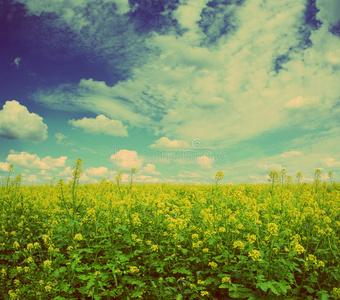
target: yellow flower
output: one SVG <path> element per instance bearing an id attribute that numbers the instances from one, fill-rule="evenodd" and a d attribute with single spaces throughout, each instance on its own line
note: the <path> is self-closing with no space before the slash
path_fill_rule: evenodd
<path id="1" fill-rule="evenodd" d="M 74 236 L 74 240 L 79 241 L 81 241 L 83 238 L 81 234 L 77 234 Z"/>
<path id="2" fill-rule="evenodd" d="M 43 264 L 45 267 L 50 267 L 52 263 L 53 262 L 49 260 L 45 260 Z"/>
<path id="3" fill-rule="evenodd" d="M 28 257 L 27 260 L 28 263 L 32 263 L 34 261 L 32 257 Z"/>
<path id="4" fill-rule="evenodd" d="M 340 299 L 340 288 L 338 288 L 334 287 L 332 292 L 335 297 L 335 299 Z"/>
<path id="5" fill-rule="evenodd" d="M 240 248 L 238 249 L 243 250 L 245 247 L 243 242 L 241 241 L 235 241 L 233 244 L 233 248 Z"/>
<path id="6" fill-rule="evenodd" d="M 250 234 L 252 235 L 248 234 L 246 237 L 249 243 L 252 244 L 256 241 L 257 238 L 255 234 Z"/>
<path id="7" fill-rule="evenodd" d="M 135 266 L 130 266 L 130 268 L 129 268 L 131 273 L 133 274 L 134 273 L 138 273 L 139 271 L 139 269 Z"/>
<path id="8" fill-rule="evenodd" d="M 32 250 L 34 247 L 35 246 L 31 243 L 30 242 L 27 246 L 27 250 Z"/>
<path id="9" fill-rule="evenodd" d="M 201 296 L 204 296 L 202 297 L 207 296 L 209 295 L 209 292 L 207 291 L 201 291 Z"/>
<path id="10" fill-rule="evenodd" d="M 2 267 L 1 273 L 4 278 L 7 274 L 7 271 L 3 268 Z"/>
<path id="11" fill-rule="evenodd" d="M 48 235 L 47 236 L 46 234 L 42 236 L 42 240 L 43 239 L 45 244 L 47 244 L 47 243 L 50 239 Z"/>
<path id="12" fill-rule="evenodd" d="M 203 249 L 202 250 L 203 253 L 208 253 L 209 251 L 209 249 L 207 248 L 205 248 Z"/>
<path id="13" fill-rule="evenodd" d="M 218 264 L 214 262 L 210 262 L 207 264 L 213 268 L 217 268 Z"/>
<path id="14" fill-rule="evenodd" d="M 241 228 L 242 230 L 244 226 L 243 225 L 243 224 L 238 224 L 237 227 L 237 229 L 241 230 Z"/>
<path id="15" fill-rule="evenodd" d="M 46 292 L 50 292 L 52 289 L 52 287 L 48 285 L 49 286 L 45 286 L 45 290 Z"/>
<path id="16" fill-rule="evenodd" d="M 325 267 L 325 263 L 323 261 L 319 261 L 317 265 L 319 267 Z"/>
<path id="17" fill-rule="evenodd" d="M 224 227 L 220 227 L 219 229 L 219 233 L 220 232 L 222 233 L 226 231 L 226 228 Z"/>
<path id="18" fill-rule="evenodd" d="M 192 237 L 192 239 L 198 239 L 198 234 L 193 234 Z"/>
<path id="19" fill-rule="evenodd" d="M 296 243 L 294 247 L 294 249 L 295 253 L 300 254 L 304 252 L 305 252 L 305 250 L 303 246 L 298 243 Z"/>
<path id="20" fill-rule="evenodd" d="M 231 284 L 231 278 L 229 277 L 223 277 L 222 280 L 223 285 L 224 283 L 228 283 Z"/>
<path id="21" fill-rule="evenodd" d="M 197 283 L 199 285 L 204 285 L 205 282 L 201 280 L 198 280 Z"/>
<path id="22" fill-rule="evenodd" d="M 13 290 L 9 290 L 8 295 L 9 293 L 10 299 L 17 299 L 17 295 Z"/>
<path id="23" fill-rule="evenodd" d="M 158 251 L 158 246 L 156 245 L 152 245 L 151 248 L 151 250 L 155 252 Z"/>
<path id="24" fill-rule="evenodd" d="M 149 239 L 147 242 L 146 240 L 146 244 L 149 245 L 152 243 Z"/>
<path id="25" fill-rule="evenodd" d="M 248 253 L 248 255 L 252 260 L 257 261 L 262 261 L 261 257 L 261 253 L 257 250 L 254 249 L 252 250 Z"/>
<path id="26" fill-rule="evenodd" d="M 272 235 L 277 235 L 278 229 L 278 225 L 274 223 L 269 223 L 267 226 L 267 228 L 268 232 Z"/>
<path id="27" fill-rule="evenodd" d="M 20 245 L 16 240 L 13 244 L 13 248 L 14 246 L 17 250 L 20 246 Z"/>

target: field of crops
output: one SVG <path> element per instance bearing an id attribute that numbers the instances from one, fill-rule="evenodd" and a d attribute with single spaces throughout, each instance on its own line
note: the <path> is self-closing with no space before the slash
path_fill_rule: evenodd
<path id="1" fill-rule="evenodd" d="M 0 241 L 0 299 L 220 299 L 340 299 L 340 185 L 317 181 L 313 184 L 297 184 L 289 183 L 221 185 L 223 173 L 217 174 L 217 185 L 129 184 L 122 184 L 118 177 L 115 183 L 103 181 L 99 184 L 78 185 L 80 170 L 80 164 L 74 170 L 74 180 L 67 184 L 60 181 L 58 185 L 20 186 L 20 177 L 1 186 L 0 207 L 1 228 Z"/>

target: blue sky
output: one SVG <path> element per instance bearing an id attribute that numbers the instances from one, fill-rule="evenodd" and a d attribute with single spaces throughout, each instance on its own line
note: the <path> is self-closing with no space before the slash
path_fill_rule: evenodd
<path id="1" fill-rule="evenodd" d="M 336 0 L 278 0 L 274 1 L 256 0 L 64 0 L 56 1 L 34 0 L 0 1 L 0 179 L 4 181 L 9 164 L 14 164 L 14 175 L 21 173 L 25 184 L 39 184 L 49 182 L 54 178 L 69 180 L 74 162 L 78 158 L 84 160 L 82 182 L 96 182 L 102 179 L 113 180 L 120 169 L 124 171 L 123 181 L 127 181 L 129 170 L 137 167 L 136 182 L 211 183 L 217 171 L 225 172 L 224 182 L 266 182 L 269 171 L 285 169 L 294 178 L 297 172 L 303 172 L 305 182 L 311 181 L 316 167 L 321 169 L 325 181 L 329 171 L 333 171 L 335 180 L 339 180 L 340 170 L 339 116 L 340 106 L 340 2 Z"/>

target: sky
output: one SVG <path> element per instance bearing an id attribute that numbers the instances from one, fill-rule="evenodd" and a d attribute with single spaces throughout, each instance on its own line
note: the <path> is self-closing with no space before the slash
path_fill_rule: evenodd
<path id="1" fill-rule="evenodd" d="M 269 171 L 285 169 L 293 179 L 297 172 L 302 172 L 305 182 L 311 182 L 317 167 L 322 170 L 322 180 L 328 180 L 328 172 L 332 170 L 335 180 L 340 180 L 340 0 L 60 0 L 56 1 L 36 0 L 0 0 L 0 180 L 5 181 L 10 163 L 14 166 L 13 176 L 22 174 L 23 184 L 43 184 L 62 179 L 70 181 L 75 160 L 81 158 L 83 162 L 81 183 L 99 182 L 103 179 L 114 180 L 120 170 L 124 171 L 123 182 L 128 182 L 131 168 L 137 168 L 134 181 L 148 183 L 164 182 L 184 184 L 213 183 L 216 172 L 224 172 L 223 183 L 256 183 L 267 182 Z"/>

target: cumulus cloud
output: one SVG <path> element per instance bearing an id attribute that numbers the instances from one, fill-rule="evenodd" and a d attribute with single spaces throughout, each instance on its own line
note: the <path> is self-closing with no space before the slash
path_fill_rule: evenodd
<path id="1" fill-rule="evenodd" d="M 132 150 L 131 151 L 124 149 L 119 151 L 111 156 L 111 159 L 116 166 L 124 170 L 130 169 L 133 168 L 140 169 L 142 165 L 143 161 L 138 156 L 137 152 Z"/>
<path id="2" fill-rule="evenodd" d="M 58 158 L 52 158 L 49 156 L 47 156 L 41 159 L 38 155 L 25 152 L 17 152 L 11 151 L 6 160 L 8 163 L 24 167 L 31 169 L 55 169 L 60 167 L 64 167 L 67 159 L 67 156 L 62 156 Z"/>
<path id="3" fill-rule="evenodd" d="M 326 158 L 321 159 L 321 161 L 325 166 L 330 167 L 340 167 L 340 161 L 337 161 L 333 158 L 328 157 Z"/>
<path id="4" fill-rule="evenodd" d="M 150 145 L 151 148 L 164 149 L 170 150 L 173 149 L 173 150 L 175 149 L 188 148 L 188 143 L 178 140 L 170 140 L 169 138 L 165 137 L 161 137 L 160 139 L 156 140 L 154 144 Z"/>
<path id="5" fill-rule="evenodd" d="M 138 182 L 151 183 L 158 183 L 162 182 L 162 180 L 158 178 L 153 177 L 148 175 L 139 175 L 137 179 Z"/>
<path id="6" fill-rule="evenodd" d="M 69 123 L 75 127 L 82 128 L 85 132 L 89 133 L 98 134 L 104 134 L 114 136 L 128 136 L 127 127 L 123 125 L 121 121 L 109 119 L 103 115 L 99 115 L 95 118 L 88 118 L 84 117 L 83 119 L 75 120 L 69 120 Z"/>
<path id="7" fill-rule="evenodd" d="M 269 163 L 271 164 L 257 164 L 257 167 L 260 169 L 268 171 L 281 171 L 283 168 L 281 164 Z"/>
<path id="8" fill-rule="evenodd" d="M 57 133 L 54 135 L 56 139 L 56 143 L 62 145 L 74 145 L 74 142 L 67 142 L 67 140 L 69 136 L 65 135 L 62 133 Z"/>
<path id="9" fill-rule="evenodd" d="M 205 168 L 212 168 L 212 164 L 214 163 L 215 159 L 214 157 L 210 158 L 204 155 L 205 156 L 198 157 L 197 159 L 197 163 L 198 163 L 200 167 Z"/>
<path id="10" fill-rule="evenodd" d="M 10 164 L 6 162 L 0 162 L 0 172 L 8 172 L 9 168 L 9 166 Z"/>
<path id="11" fill-rule="evenodd" d="M 180 178 L 198 178 L 202 177 L 202 175 L 196 172 L 184 171 L 183 171 L 179 173 L 177 177 Z"/>
<path id="12" fill-rule="evenodd" d="M 294 150 L 290 151 L 285 151 L 279 156 L 285 158 L 289 158 L 293 156 L 298 156 L 304 154 L 300 151 L 297 151 Z"/>
<path id="13" fill-rule="evenodd" d="M 31 183 L 35 183 L 38 182 L 37 176 L 33 174 L 32 174 L 27 177 L 27 181 Z"/>
<path id="14" fill-rule="evenodd" d="M 142 168 L 140 172 L 143 174 L 150 175 L 161 175 L 161 173 L 157 171 L 156 170 L 156 166 L 152 164 L 148 163 L 145 167 Z"/>
<path id="15" fill-rule="evenodd" d="M 95 168 L 94 167 L 86 169 L 85 173 L 89 176 L 105 178 L 106 177 L 109 175 L 109 171 L 108 170 L 106 167 L 101 167 Z"/>
<path id="16" fill-rule="evenodd" d="M 71 176 L 73 172 L 74 171 L 70 168 L 72 167 L 66 167 L 64 170 L 58 173 L 58 176 Z"/>
<path id="17" fill-rule="evenodd" d="M 298 97 L 290 100 L 284 105 L 288 108 L 298 108 L 302 107 L 307 106 L 316 102 L 319 100 L 318 97 L 304 97 L 300 96 Z"/>
<path id="18" fill-rule="evenodd" d="M 4 104 L 3 108 L 0 112 L 0 137 L 7 139 L 13 140 L 17 139 L 28 140 L 34 142 L 41 142 L 47 138 L 47 125 L 43 123 L 43 118 L 38 115 L 34 113 L 30 113 L 26 107 L 22 105 L 17 101 L 13 100 L 14 101 L 8 101 Z"/>

